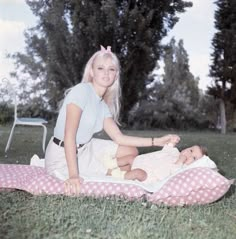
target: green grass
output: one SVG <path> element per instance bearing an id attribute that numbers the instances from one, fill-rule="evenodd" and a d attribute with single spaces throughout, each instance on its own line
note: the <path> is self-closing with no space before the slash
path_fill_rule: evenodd
<path id="1" fill-rule="evenodd" d="M 0 192 L 0 238 L 84 238 L 109 238 L 114 239 L 171 238 L 224 239 L 236 238 L 236 199 L 235 186 L 232 186 L 226 196 L 217 202 L 209 205 L 199 206 L 177 207 L 158 206 L 144 201 L 136 201 L 132 202 L 117 198 L 103 199 L 97 199 L 84 197 L 48 196 L 34 196 L 21 191 L 5 192 Z M 181 138 L 180 148 L 189 146 L 195 144 L 202 144 L 208 147 L 210 157 L 216 162 L 222 173 L 228 178 L 236 178 L 236 134 L 221 135 L 213 132 L 171 132 L 180 134 Z M 10 128 L 9 126 L 0 126 L 0 163 L 12 163 L 29 164 L 30 159 L 35 152 L 41 157 L 43 157 L 41 146 L 42 129 L 20 127 L 16 128 L 16 133 L 13 138 L 13 142 L 6 158 L 4 154 L 4 150 L 8 136 Z M 133 135 L 154 136 L 163 135 L 170 132 L 162 131 L 127 131 L 128 134 Z M 150 152 L 156 149 L 151 148 L 141 148 L 140 153 Z M 52 128 L 49 126 L 48 137 L 48 141 L 52 133 Z"/>

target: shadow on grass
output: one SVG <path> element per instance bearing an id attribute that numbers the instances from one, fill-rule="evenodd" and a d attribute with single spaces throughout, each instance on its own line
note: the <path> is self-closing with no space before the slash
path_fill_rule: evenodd
<path id="1" fill-rule="evenodd" d="M 236 194 L 236 185 L 232 184 L 227 193 L 226 193 L 224 197 L 226 198 L 230 198 Z"/>

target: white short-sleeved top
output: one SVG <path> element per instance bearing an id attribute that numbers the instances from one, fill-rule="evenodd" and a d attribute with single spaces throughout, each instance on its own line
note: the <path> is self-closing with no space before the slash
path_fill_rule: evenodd
<path id="1" fill-rule="evenodd" d="M 66 106 L 71 103 L 76 105 L 82 109 L 82 113 L 79 125 L 76 136 L 76 144 L 83 144 L 88 142 L 92 138 L 93 134 L 98 132 L 103 129 L 103 125 L 104 119 L 108 117 L 112 117 L 112 116 L 107 105 L 102 98 L 98 96 L 93 87 L 91 83 L 79 83 L 70 90 L 65 99 L 59 113 L 54 131 L 54 136 L 60 140 L 64 140 L 64 134 L 66 118 Z"/>

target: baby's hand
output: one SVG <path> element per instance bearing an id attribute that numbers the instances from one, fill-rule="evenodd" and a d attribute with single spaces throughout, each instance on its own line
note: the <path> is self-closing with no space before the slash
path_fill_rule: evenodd
<path id="1" fill-rule="evenodd" d="M 180 165 L 185 164 L 185 163 L 187 159 L 188 158 L 184 155 L 180 154 L 180 155 L 176 162 L 175 163 L 175 164 Z"/>

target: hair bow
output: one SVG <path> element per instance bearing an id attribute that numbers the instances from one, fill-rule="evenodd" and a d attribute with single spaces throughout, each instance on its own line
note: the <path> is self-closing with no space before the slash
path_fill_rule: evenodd
<path id="1" fill-rule="evenodd" d="M 101 52 L 104 53 L 111 53 L 111 46 L 107 46 L 107 49 L 106 49 L 101 45 L 100 44 L 101 50 Z"/>

